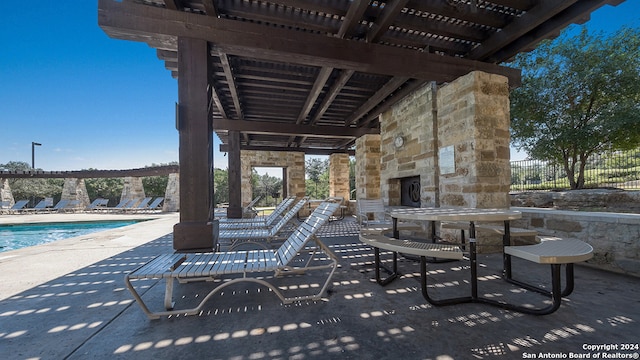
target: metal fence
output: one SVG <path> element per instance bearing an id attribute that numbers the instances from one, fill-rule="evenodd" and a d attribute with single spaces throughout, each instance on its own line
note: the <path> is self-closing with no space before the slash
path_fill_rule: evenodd
<path id="1" fill-rule="evenodd" d="M 640 150 L 620 152 L 611 152 L 590 156 L 585 165 L 585 188 L 617 188 L 633 190 L 640 190 Z M 558 189 L 569 189 L 570 187 L 566 173 L 562 164 L 538 160 L 511 161 L 511 191 L 542 191 Z M 576 180 L 578 175 L 576 165 Z"/>

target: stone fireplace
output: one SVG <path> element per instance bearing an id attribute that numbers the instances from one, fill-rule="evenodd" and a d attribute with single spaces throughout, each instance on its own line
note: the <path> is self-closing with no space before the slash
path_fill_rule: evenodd
<path id="1" fill-rule="evenodd" d="M 452 82 L 437 88 L 431 84 L 418 89 L 380 116 L 381 133 L 380 156 L 380 176 L 381 196 L 388 205 L 395 206 L 495 208 L 506 208 L 510 207 L 509 194 L 510 179 L 509 152 L 509 89 L 506 77 L 476 71 L 463 76 Z M 419 201 L 407 201 L 412 198 L 419 197 Z"/>
<path id="2" fill-rule="evenodd" d="M 390 179 L 389 184 L 389 205 L 398 206 L 421 207 L 421 190 L 422 188 L 419 174 L 416 176 L 411 176 L 400 178 Z"/>

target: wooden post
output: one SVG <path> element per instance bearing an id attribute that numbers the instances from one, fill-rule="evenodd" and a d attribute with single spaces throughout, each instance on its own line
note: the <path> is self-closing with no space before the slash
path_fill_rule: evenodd
<path id="1" fill-rule="evenodd" d="M 178 41 L 178 65 L 179 69 L 178 88 L 179 105 L 178 114 L 179 146 L 180 176 L 180 222 L 174 226 L 173 246 L 175 250 L 186 251 L 211 251 L 216 245 L 212 220 L 213 216 L 213 130 L 209 115 L 208 104 L 209 54 L 207 41 L 196 39 L 180 37 Z"/>
<path id="2" fill-rule="evenodd" d="M 229 200 L 229 206 L 227 210 L 227 218 L 242 218 L 243 214 L 241 184 L 241 172 L 240 133 L 237 131 L 229 131 L 228 138 L 229 147 L 228 158 L 228 178 Z"/>

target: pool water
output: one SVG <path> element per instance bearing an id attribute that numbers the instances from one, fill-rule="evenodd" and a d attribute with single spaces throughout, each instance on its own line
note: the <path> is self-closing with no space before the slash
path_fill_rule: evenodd
<path id="1" fill-rule="evenodd" d="M 129 220 L 125 221 L 110 221 L 88 222 L 62 223 L 19 224 L 13 225 L 0 225 L 0 252 L 18 249 L 31 246 L 49 243 L 59 240 L 88 234 L 133 224 L 139 222 L 139 220 Z"/>

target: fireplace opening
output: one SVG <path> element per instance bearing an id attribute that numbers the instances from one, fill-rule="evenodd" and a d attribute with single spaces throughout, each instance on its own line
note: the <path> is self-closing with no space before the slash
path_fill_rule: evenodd
<path id="1" fill-rule="evenodd" d="M 415 207 L 421 207 L 421 191 L 420 176 L 414 176 L 412 177 L 406 177 L 400 179 L 400 205 L 404 206 Z"/>

